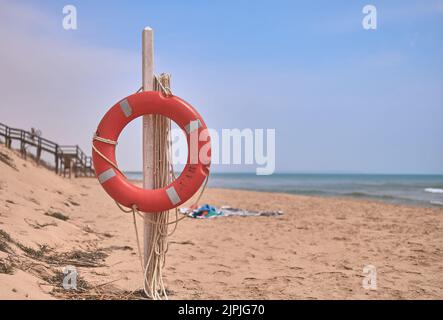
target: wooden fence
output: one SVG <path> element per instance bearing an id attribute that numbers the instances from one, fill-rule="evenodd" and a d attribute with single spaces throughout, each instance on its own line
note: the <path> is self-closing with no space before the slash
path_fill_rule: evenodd
<path id="1" fill-rule="evenodd" d="M 28 155 L 27 147 L 32 146 L 36 148 L 36 152 L 35 156 L 37 163 L 41 163 L 42 151 L 54 155 L 54 163 L 53 167 L 56 173 L 64 176 L 74 174 L 75 177 L 82 176 L 95 176 L 92 163 L 92 158 L 86 155 L 78 145 L 73 146 L 61 145 L 36 135 L 35 133 L 30 132 L 20 129 L 12 128 L 0 123 L 0 137 L 4 137 L 4 143 L 6 147 L 11 148 L 13 140 L 19 141 L 19 149 L 22 157 L 26 158 Z"/>

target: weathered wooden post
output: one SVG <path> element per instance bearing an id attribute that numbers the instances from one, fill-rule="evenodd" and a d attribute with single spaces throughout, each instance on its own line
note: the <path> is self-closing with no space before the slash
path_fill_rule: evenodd
<path id="1" fill-rule="evenodd" d="M 59 172 L 59 147 L 57 144 L 55 147 L 55 173 L 58 174 Z"/>
<path id="2" fill-rule="evenodd" d="M 154 134 L 154 126 L 153 115 L 143 116 L 143 185 L 145 189 L 153 189 L 154 187 Z M 153 36 L 153 30 L 147 26 L 142 33 L 142 77 L 143 91 L 152 91 L 154 87 Z M 149 222 L 151 219 L 155 221 L 155 216 L 159 213 L 145 213 L 144 226 L 144 246 L 143 250 L 144 262 L 144 268 L 147 268 L 150 253 L 154 245 L 153 236 L 155 232 L 155 225 Z M 143 281 L 149 281 L 149 275 L 145 275 Z"/>
<path id="3" fill-rule="evenodd" d="M 40 165 L 41 159 L 41 153 L 42 149 L 40 148 L 42 148 L 41 143 L 41 137 L 37 137 L 37 151 L 36 156 L 37 160 L 37 164 Z"/>
<path id="4" fill-rule="evenodd" d="M 24 151 L 25 151 L 24 140 L 25 139 L 24 135 L 24 131 L 20 130 L 20 152 L 22 157 L 24 157 L 25 156 Z"/>
<path id="5" fill-rule="evenodd" d="M 11 144 L 10 129 L 9 127 L 6 127 L 5 134 L 5 143 L 6 147 L 10 149 L 11 148 Z"/>
<path id="6" fill-rule="evenodd" d="M 143 117 L 143 185 L 145 189 L 151 189 L 164 187 L 169 177 L 168 142 L 169 126 L 170 120 L 159 115 L 149 115 Z M 147 213 L 144 214 L 144 246 L 143 250 L 144 260 L 144 285 L 145 291 L 151 298 L 156 299 L 166 295 L 162 277 L 163 260 L 161 258 L 165 253 L 166 247 L 166 243 L 167 226 L 162 225 L 170 212 L 164 210 L 163 212 Z M 144 28 L 142 36 L 142 43 L 143 91 L 150 91 L 156 90 L 161 91 L 160 83 L 169 88 L 169 75 L 163 73 L 160 77 L 159 82 L 155 81 L 153 55 L 153 30 L 150 28 Z"/>

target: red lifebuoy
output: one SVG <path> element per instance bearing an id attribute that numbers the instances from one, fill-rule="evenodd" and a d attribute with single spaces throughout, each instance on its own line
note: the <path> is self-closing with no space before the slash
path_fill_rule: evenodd
<path id="1" fill-rule="evenodd" d="M 191 133 L 199 133 L 207 128 L 202 118 L 192 106 L 176 96 L 163 96 L 160 92 L 152 91 L 147 91 L 131 95 L 117 103 L 104 115 L 97 128 L 96 135 L 99 139 L 94 139 L 92 155 L 96 175 L 105 191 L 116 201 L 122 205 L 129 207 L 136 205 L 139 210 L 145 212 L 158 212 L 168 210 L 178 206 L 192 197 L 198 190 L 209 174 L 210 158 L 210 147 L 205 147 L 207 159 L 203 159 L 199 156 L 190 161 L 191 151 L 189 147 Z M 123 174 L 107 161 L 104 157 L 116 165 L 115 146 L 104 141 L 117 141 L 119 136 L 123 129 L 129 122 L 138 117 L 151 114 L 163 115 L 174 121 L 185 133 L 188 144 L 188 157 L 187 162 L 180 176 L 165 188 L 149 190 L 137 187 L 129 182 Z M 198 156 L 204 145 L 209 145 L 209 134 L 206 141 L 198 140 Z"/>

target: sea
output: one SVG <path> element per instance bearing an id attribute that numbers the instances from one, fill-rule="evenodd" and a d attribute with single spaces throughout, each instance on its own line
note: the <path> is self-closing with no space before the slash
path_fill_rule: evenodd
<path id="1" fill-rule="evenodd" d="M 339 197 L 363 199 L 373 199 L 390 203 L 434 207 L 443 207 L 443 175 L 401 175 L 379 174 L 318 174 L 282 173 L 265 176 L 259 176 L 248 173 L 211 173 L 207 187 L 250 190 L 305 195 L 329 197 Z M 129 179 L 142 180 L 142 172 L 125 172 Z"/>

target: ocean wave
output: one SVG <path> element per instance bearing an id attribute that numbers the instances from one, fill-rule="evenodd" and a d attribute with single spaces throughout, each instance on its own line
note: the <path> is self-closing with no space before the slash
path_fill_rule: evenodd
<path id="1" fill-rule="evenodd" d="M 344 192 L 346 193 L 339 194 L 337 195 L 341 195 L 355 197 L 373 197 L 374 195 L 363 192 Z"/>
<path id="2" fill-rule="evenodd" d="M 426 192 L 431 193 L 443 193 L 443 189 L 437 188 L 427 188 L 423 190 Z"/>
<path id="3" fill-rule="evenodd" d="M 431 204 L 439 206 L 443 206 L 443 202 L 441 201 L 430 201 Z"/>
<path id="4" fill-rule="evenodd" d="M 372 198 L 378 199 L 395 200 L 410 200 L 406 198 L 405 198 L 388 195 L 378 195 L 370 193 L 360 192 L 351 192 L 347 193 L 337 194 L 340 195 L 353 197 Z"/>

